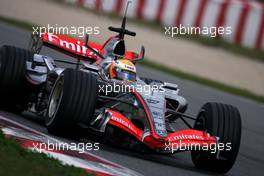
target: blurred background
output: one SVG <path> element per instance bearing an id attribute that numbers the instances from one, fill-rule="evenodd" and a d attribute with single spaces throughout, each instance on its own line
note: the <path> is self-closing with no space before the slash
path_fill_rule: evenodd
<path id="1" fill-rule="evenodd" d="M 197 114 L 202 104 L 209 101 L 226 103 L 238 107 L 241 113 L 243 128 L 241 146 L 237 161 L 229 175 L 260 175 L 264 172 L 263 163 L 263 150 L 264 140 L 263 136 L 264 92 L 264 2 L 251 0 L 133 0 L 128 11 L 127 29 L 137 32 L 137 37 L 126 36 L 126 45 L 128 50 L 138 52 L 143 44 L 146 49 L 146 59 L 138 65 L 138 73 L 143 76 L 179 84 L 180 94 L 187 98 L 189 105 L 188 113 Z M 7 44 L 27 48 L 30 34 L 34 31 L 32 27 L 60 26 L 77 28 L 85 26 L 99 29 L 99 34 L 92 34 L 89 40 L 98 43 L 104 43 L 113 33 L 108 30 L 108 26 L 120 26 L 125 7 L 126 0 L 4 0 L 0 0 L 0 46 Z M 123 151 L 111 148 L 109 152 L 103 148 L 95 154 L 133 169 L 145 175 L 174 175 L 178 173 L 182 175 L 209 175 L 194 168 L 189 157 L 185 154 L 178 154 L 174 157 L 149 156 Z M 210 37 L 210 35 L 176 35 L 172 37 L 166 34 L 165 27 L 176 27 L 181 26 L 226 28 L 231 26 L 231 33 Z M 44 53 L 55 58 L 70 59 L 47 48 Z M 19 115 L 12 119 L 18 119 L 26 125 L 31 124 Z M 44 127 L 33 122 L 37 129 L 45 132 Z"/>
<path id="2" fill-rule="evenodd" d="M 150 64 L 156 64 L 181 72 L 192 75 L 192 80 L 198 81 L 202 78 L 247 91 L 258 97 L 264 95 L 264 77 L 261 76 L 264 69 L 264 42 L 263 38 L 264 28 L 264 4 L 256 1 L 242 0 L 133 0 L 128 10 L 128 28 L 138 33 L 136 38 L 127 37 L 127 41 L 128 49 L 138 52 L 142 44 L 146 47 L 146 60 Z M 1 0 L 0 15 L 4 17 L 18 20 L 41 26 L 53 25 L 64 26 L 89 26 L 94 27 L 98 26 L 100 30 L 100 35 L 91 35 L 91 40 L 98 42 L 104 42 L 108 36 L 114 34 L 107 30 L 108 25 L 119 26 L 121 23 L 121 18 L 124 12 L 126 0 L 46 0 L 42 1 L 38 0 Z M 222 27 L 231 29 L 231 33 L 211 37 L 207 35 L 176 35 L 172 38 L 171 36 L 165 34 L 165 26 L 176 27 L 180 25 L 192 27 Z M 233 93 L 238 93 L 238 91 L 233 91 Z M 206 83 L 205 80 L 200 83 Z"/>

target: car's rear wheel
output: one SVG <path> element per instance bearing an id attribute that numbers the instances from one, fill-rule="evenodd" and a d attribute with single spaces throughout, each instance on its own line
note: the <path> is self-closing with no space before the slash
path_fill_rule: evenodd
<path id="1" fill-rule="evenodd" d="M 196 167 L 199 168 L 219 173 L 225 173 L 229 171 L 232 167 L 236 159 L 239 150 L 241 135 L 241 118 L 238 109 L 233 106 L 219 103 L 206 103 L 201 109 L 194 126 L 194 129 L 208 132 L 211 135 L 219 137 L 218 145 L 220 142 L 223 147 L 224 145 L 224 149 L 220 150 L 213 154 L 211 151 L 192 151 L 191 153 L 193 162 Z"/>
<path id="2" fill-rule="evenodd" d="M 55 83 L 55 84 L 50 95 L 47 111 L 45 119 L 46 124 L 48 131 L 54 134 L 64 135 L 71 128 L 78 123 L 83 123 L 88 124 L 93 117 L 98 95 L 97 90 L 97 79 L 95 75 L 71 69 L 66 69 L 59 77 Z"/>
<path id="3" fill-rule="evenodd" d="M 0 48 L 0 108 L 6 110 L 10 111 L 15 112 L 23 111 L 28 98 L 28 87 L 29 83 L 27 81 L 25 76 L 26 74 L 26 60 L 33 60 L 33 53 L 27 50 L 19 48 L 13 46 L 9 46 L 5 45 Z"/>

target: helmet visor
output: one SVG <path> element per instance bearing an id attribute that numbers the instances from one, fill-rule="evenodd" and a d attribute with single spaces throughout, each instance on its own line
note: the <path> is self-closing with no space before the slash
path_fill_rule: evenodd
<path id="1" fill-rule="evenodd" d="M 136 79 L 136 74 L 132 72 L 126 71 L 122 71 L 117 73 L 117 78 L 121 80 L 130 81 L 134 82 Z"/>

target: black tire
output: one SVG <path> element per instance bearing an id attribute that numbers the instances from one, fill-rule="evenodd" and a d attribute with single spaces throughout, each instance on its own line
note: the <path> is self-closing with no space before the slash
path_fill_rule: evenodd
<path id="1" fill-rule="evenodd" d="M 98 95 L 97 86 L 97 79 L 95 75 L 71 69 L 66 69 L 59 77 L 56 82 L 51 93 L 49 100 L 45 121 L 48 131 L 51 133 L 59 135 L 68 135 L 69 129 L 74 127 L 78 123 L 84 123 L 88 124 L 91 120 L 93 116 L 97 100 Z M 53 102 L 57 101 L 57 106 L 52 104 L 52 100 Z M 53 112 L 52 107 L 55 107 Z"/>
<path id="2" fill-rule="evenodd" d="M 163 83 L 161 84 L 165 83 L 162 81 L 149 78 L 147 78 L 141 77 L 140 79 L 145 82 L 145 83 L 149 85 L 150 84 L 153 82 L 154 82 Z"/>
<path id="3" fill-rule="evenodd" d="M 0 108 L 6 110 L 10 111 L 15 112 L 23 111 L 23 107 L 25 108 L 26 103 L 28 98 L 28 87 L 29 83 L 26 79 L 25 74 L 26 76 L 26 60 L 33 60 L 33 53 L 27 50 L 19 48 L 12 46 L 6 46 L 6 45 L 1 47 L 0 52 Z"/>
<path id="4" fill-rule="evenodd" d="M 207 151 L 193 151 L 191 152 L 193 164 L 198 168 L 207 170 L 218 173 L 225 173 L 229 171 L 232 167 L 236 159 L 239 149 L 240 145 L 241 133 L 241 119 L 240 114 L 237 108 L 233 106 L 219 103 L 206 103 L 201 109 L 194 126 L 194 130 L 195 129 L 208 132 L 211 135 L 219 137 L 219 143 L 223 143 L 226 146 L 228 143 L 230 150 L 224 150 L 220 151 L 218 158 L 217 155 Z"/>

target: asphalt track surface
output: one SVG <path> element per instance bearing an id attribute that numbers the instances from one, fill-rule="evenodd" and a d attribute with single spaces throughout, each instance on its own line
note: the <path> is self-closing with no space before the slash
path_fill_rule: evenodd
<path id="1" fill-rule="evenodd" d="M 232 170 L 227 175 L 263 175 L 264 171 L 264 131 L 264 105 L 239 97 L 213 89 L 168 75 L 155 70 L 143 67 L 138 67 L 138 72 L 140 76 L 148 77 L 178 84 L 181 90 L 180 94 L 187 98 L 189 105 L 188 113 L 196 114 L 202 105 L 207 102 L 220 102 L 233 105 L 239 108 L 242 119 L 242 135 L 240 151 L 236 162 Z M 193 166 L 189 152 L 183 153 L 178 153 L 170 157 L 162 155 L 144 154 L 131 151 L 128 151 L 101 144 L 99 151 L 91 151 L 91 152 L 104 158 L 122 165 L 145 175 L 157 176 L 166 175 L 179 175 L 183 176 L 194 175 L 213 175 L 213 173 L 201 171 L 197 169 Z M 29 32 L 24 30 L 13 27 L 6 24 L 0 23 L 0 46 L 5 45 L 13 45 L 24 48 L 27 48 L 29 37 Z M 0 111 L 0 115 L 4 116 L 42 132 L 48 133 L 41 120 L 37 119 L 26 114 L 18 115 L 6 112 Z M 46 48 L 42 52 L 57 59 L 68 60 L 72 60 L 72 58 L 67 58 L 66 56 Z M 147 50 L 146 50 L 146 52 L 152 52 Z M 68 141 L 68 139 L 64 139 L 63 140 Z"/>

